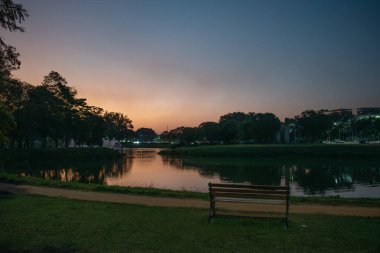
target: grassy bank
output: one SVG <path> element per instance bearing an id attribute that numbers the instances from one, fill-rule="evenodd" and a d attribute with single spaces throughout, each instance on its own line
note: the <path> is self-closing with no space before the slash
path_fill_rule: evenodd
<path id="1" fill-rule="evenodd" d="M 77 182 L 67 182 L 55 180 L 50 180 L 34 177 L 25 177 L 14 174 L 8 173 L 0 170 L 0 182 L 16 184 L 25 184 L 38 186 L 60 188 L 76 190 L 80 190 L 102 192 L 109 192 L 140 195 L 155 196 L 166 197 L 185 198 L 208 199 L 208 194 L 204 193 L 187 191 L 178 191 L 166 189 L 159 189 L 151 187 L 131 187 L 111 186 L 95 184 L 89 184 Z M 380 206 L 380 200 L 379 203 Z"/>
<path id="2" fill-rule="evenodd" d="M 172 148 L 173 146 L 173 144 L 165 143 L 141 143 L 137 144 L 130 143 L 123 145 L 123 147 L 128 148 Z"/>
<path id="3" fill-rule="evenodd" d="M 164 150 L 159 153 L 163 155 L 180 156 L 193 156 L 218 157 L 222 156 L 237 157 L 285 157 L 287 158 L 292 157 L 327 157 L 356 158 L 360 158 L 364 159 L 369 158 L 378 160 L 380 157 L 380 145 L 305 145 L 298 144 L 300 145 L 212 145 L 193 147 L 183 147 Z"/>
<path id="4" fill-rule="evenodd" d="M 148 207 L 141 206 L 91 202 L 34 196 L 15 195 L 2 193 L 0 197 L 0 252 L 7 252 L 378 252 L 380 248 L 380 218 L 339 217 L 315 215 L 290 215 L 290 229 L 284 229 L 282 221 L 273 219 L 267 220 L 235 217 L 231 218 L 217 218 L 211 223 L 207 224 L 207 210 L 172 208 Z"/>
<path id="5" fill-rule="evenodd" d="M 108 192 L 128 194 L 153 196 L 162 197 L 189 198 L 207 200 L 209 200 L 208 193 L 194 192 L 184 190 L 182 191 L 178 191 L 166 189 L 161 189 L 150 187 L 128 187 L 112 186 L 92 184 L 88 184 L 76 182 L 66 182 L 30 177 L 25 177 L 0 171 L 0 182 L 16 184 L 25 184 L 39 186 L 78 190 L 101 192 Z M 334 205 L 352 205 L 359 206 L 380 207 L 380 198 L 352 198 L 352 199 L 333 196 L 329 197 L 299 197 L 291 196 L 290 201 L 291 204 L 311 204 Z"/>

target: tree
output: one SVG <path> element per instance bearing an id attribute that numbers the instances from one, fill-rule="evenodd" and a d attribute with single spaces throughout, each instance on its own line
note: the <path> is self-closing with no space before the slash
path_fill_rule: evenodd
<path id="1" fill-rule="evenodd" d="M 110 138 L 111 139 L 122 140 L 127 138 L 130 134 L 129 129 L 133 129 L 132 121 L 125 115 L 121 113 L 109 112 L 105 112 L 104 117 L 106 125 L 106 137 Z"/>
<path id="2" fill-rule="evenodd" d="M 197 128 L 189 127 L 183 127 L 182 130 L 182 132 L 180 136 L 180 143 L 188 145 L 191 144 L 193 144 L 193 142 L 197 141 L 198 138 L 197 133 Z"/>
<path id="3" fill-rule="evenodd" d="M 26 19 L 29 15 L 26 9 L 24 9 L 22 4 L 15 4 L 10 0 L 0 0 L 0 25 L 6 30 L 11 32 L 16 31 L 24 32 L 24 28 L 19 25 Z M 4 79 L 9 78 L 11 74 L 11 71 L 19 69 L 21 63 L 18 58 L 19 54 L 14 47 L 6 44 L 0 36 L 0 83 Z"/>
<path id="4" fill-rule="evenodd" d="M 220 133 L 219 124 L 215 122 L 202 122 L 198 127 L 198 132 L 200 140 L 205 141 L 211 143 L 219 143 L 220 141 Z"/>
<path id="5" fill-rule="evenodd" d="M 153 129 L 149 128 L 140 128 L 136 130 L 136 135 L 139 141 L 144 142 L 152 142 L 157 136 L 156 132 Z"/>
<path id="6" fill-rule="evenodd" d="M 229 113 L 220 117 L 219 123 L 220 129 L 220 134 L 223 141 L 228 143 L 234 140 L 236 140 L 235 141 L 239 139 L 239 129 L 242 123 L 247 119 L 247 115 L 245 113 L 241 112 L 236 112 L 232 113 Z"/>
<path id="7" fill-rule="evenodd" d="M 106 125 L 105 120 L 103 116 L 103 109 L 93 106 L 88 106 L 86 105 L 76 114 L 73 123 L 73 137 L 77 145 L 88 144 L 86 145 L 92 146 L 96 145 L 101 146 L 103 142 L 103 138 L 106 130 Z"/>
<path id="8" fill-rule="evenodd" d="M 360 138 L 363 139 L 376 140 L 380 139 L 380 118 L 372 117 L 371 117 L 364 119 L 360 119 L 353 122 L 353 125 L 357 132 Z"/>
<path id="9" fill-rule="evenodd" d="M 63 135 L 64 116 L 62 110 L 62 102 L 43 86 L 38 86 L 28 92 L 29 100 L 22 109 L 20 125 L 24 130 L 30 141 L 32 147 L 35 139 L 41 139 L 43 148 L 47 146 L 47 138 L 52 138 L 56 143 Z"/>
<path id="10" fill-rule="evenodd" d="M 270 113 L 249 113 L 249 118 L 248 122 L 250 122 L 248 127 L 248 131 L 247 135 L 250 139 L 254 139 L 257 143 L 271 143 L 275 142 L 275 136 L 277 131 L 279 131 L 281 125 L 279 120 L 274 114 Z"/>
<path id="11" fill-rule="evenodd" d="M 11 71 L 13 71 L 19 69 L 21 64 L 20 60 L 18 58 L 20 55 L 13 46 L 9 46 L 1 42 L 0 43 L 0 80 L 1 84 L 3 82 L 11 76 Z"/>
<path id="12" fill-rule="evenodd" d="M 0 23 L 3 28 L 9 31 L 19 31 L 24 32 L 24 28 L 19 25 L 20 24 L 26 19 L 24 18 L 29 16 L 29 15 L 26 9 L 24 9 L 22 4 L 16 4 L 11 0 L 0 0 Z"/>
<path id="13" fill-rule="evenodd" d="M 160 139 L 167 143 L 171 143 L 172 142 L 171 133 L 168 131 L 163 131 L 160 135 Z"/>
<path id="14" fill-rule="evenodd" d="M 9 138 L 16 125 L 13 114 L 16 110 L 14 101 L 17 97 L 11 97 L 16 94 L 11 92 L 8 88 L 14 88 L 15 80 L 10 79 L 12 70 L 18 70 L 21 63 L 19 59 L 19 54 L 14 47 L 6 44 L 0 36 L 0 93 L 1 115 L 0 142 L 9 142 Z M 2 28 L 11 32 L 16 31 L 24 32 L 24 28 L 19 25 L 23 22 L 28 15 L 27 10 L 23 8 L 23 4 L 14 4 L 12 0 L 0 0 L 0 24 Z"/>
<path id="15" fill-rule="evenodd" d="M 20 82 L 20 81 L 12 79 L 8 79 L 1 82 L 0 89 L 0 103 L 3 103 L 4 107 L 5 105 L 9 111 L 13 113 L 23 106 L 23 103 L 26 101 L 27 97 L 27 91 L 33 87 L 29 84 Z"/>
<path id="16" fill-rule="evenodd" d="M 307 142 L 314 142 L 319 140 L 326 139 L 328 131 L 330 130 L 333 124 L 332 120 L 329 116 L 325 114 L 325 110 L 313 111 L 315 110 L 306 110 L 299 115 L 295 117 L 297 123 L 300 127 L 301 134 Z"/>
<path id="17" fill-rule="evenodd" d="M 73 138 L 74 124 L 74 120 L 80 120 L 80 117 L 76 114 L 80 114 L 82 110 L 86 110 L 87 103 L 85 99 L 76 99 L 77 92 L 74 87 L 68 86 L 65 78 L 55 71 L 51 71 L 44 79 L 41 86 L 50 91 L 53 96 L 60 101 L 61 110 L 64 116 L 64 120 L 62 128 L 66 147 L 67 147 L 70 139 Z"/>
<path id="18" fill-rule="evenodd" d="M 45 76 L 41 86 L 43 86 L 47 89 L 55 96 L 60 99 L 66 104 L 69 106 L 74 107 L 76 104 L 76 98 L 77 92 L 75 88 L 73 87 L 68 86 L 67 83 L 66 79 L 59 74 L 59 73 L 55 71 L 51 71 L 47 76 Z"/>
<path id="19" fill-rule="evenodd" d="M 12 114 L 8 111 L 6 110 L 5 106 L 3 106 L 0 102 L 0 145 L 2 146 L 5 144 L 9 143 L 9 138 L 7 137 L 11 134 L 9 132 L 14 128 L 16 127 L 16 123 L 14 118 Z"/>

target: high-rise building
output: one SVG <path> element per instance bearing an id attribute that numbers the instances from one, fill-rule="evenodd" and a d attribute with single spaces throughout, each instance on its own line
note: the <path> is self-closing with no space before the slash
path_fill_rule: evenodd
<path id="1" fill-rule="evenodd" d="M 336 115 L 344 117 L 347 116 L 351 116 L 353 115 L 352 110 L 353 109 L 342 109 L 344 108 L 341 109 L 329 110 L 325 112 L 325 114 L 330 115 Z"/>
<path id="2" fill-rule="evenodd" d="M 367 116 L 374 115 L 372 116 L 379 115 L 380 115 L 380 107 L 365 107 L 361 108 L 357 108 L 357 115 L 360 116 Z"/>

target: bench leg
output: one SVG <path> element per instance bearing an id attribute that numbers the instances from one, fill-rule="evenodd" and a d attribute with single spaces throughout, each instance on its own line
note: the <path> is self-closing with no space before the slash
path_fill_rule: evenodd
<path id="1" fill-rule="evenodd" d="M 214 216 L 215 218 L 216 213 L 215 212 L 215 203 L 214 201 L 210 201 L 209 217 L 208 218 L 209 224 Z"/>
<path id="2" fill-rule="evenodd" d="M 212 200 L 210 200 L 210 205 L 208 218 L 208 222 L 210 223 L 212 219 L 213 215 L 212 216 L 213 210 Z"/>

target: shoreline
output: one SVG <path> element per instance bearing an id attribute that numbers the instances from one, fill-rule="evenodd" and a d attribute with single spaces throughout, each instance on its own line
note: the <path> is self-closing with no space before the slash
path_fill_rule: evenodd
<path id="1" fill-rule="evenodd" d="M 88 201 L 130 204 L 150 206 L 207 209 L 209 208 L 209 201 L 198 199 L 183 199 L 177 198 L 145 196 L 128 194 L 84 191 L 68 189 L 52 188 L 38 186 L 22 185 L 9 184 L 0 182 L 0 192 L 6 193 L 17 194 L 38 195 Z M 305 214 L 320 214 L 340 216 L 380 217 L 380 207 L 346 206 L 323 205 L 313 204 L 293 204 L 290 205 L 290 213 Z M 284 213 L 284 208 L 276 205 L 260 204 L 254 204 L 232 203 L 218 203 L 219 208 L 224 212 L 231 212 L 235 215 L 244 215 L 252 213 Z"/>

